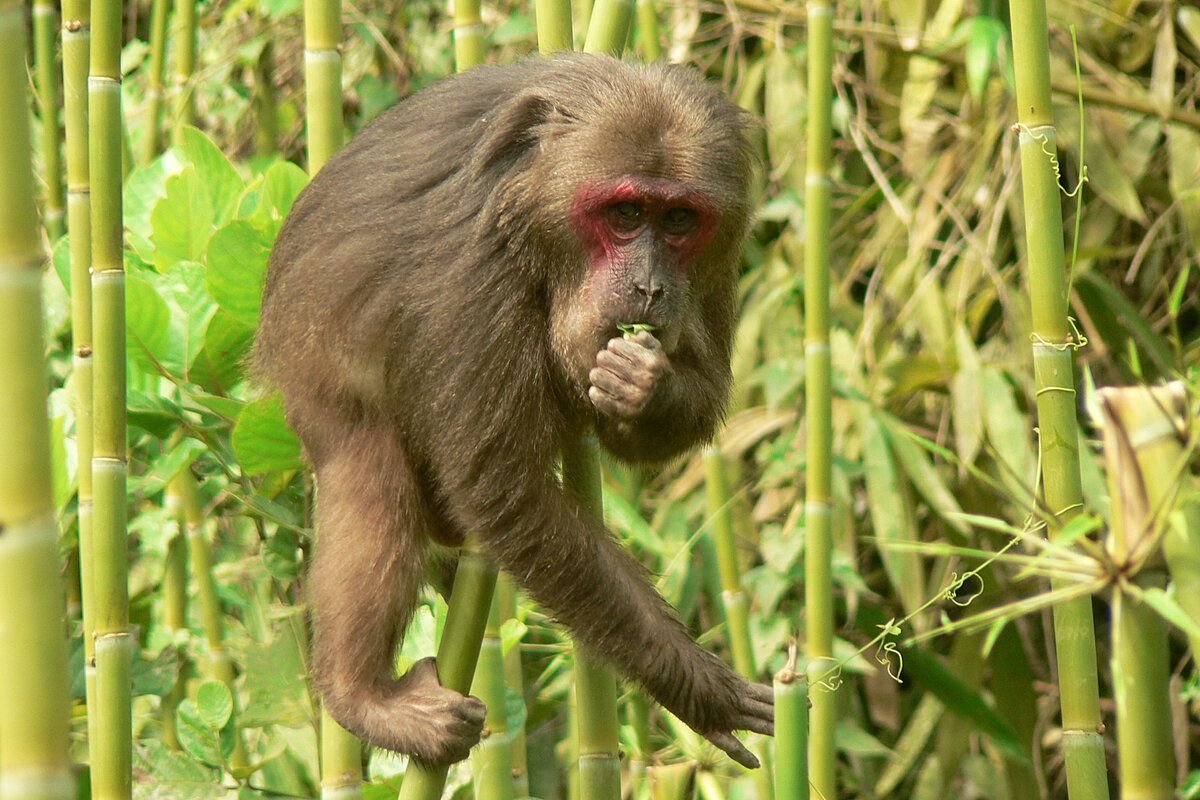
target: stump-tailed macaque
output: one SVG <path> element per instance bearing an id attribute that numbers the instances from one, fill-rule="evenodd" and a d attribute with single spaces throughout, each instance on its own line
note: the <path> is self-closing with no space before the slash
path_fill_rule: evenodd
<path id="1" fill-rule="evenodd" d="M 568 628 L 582 646 L 637 683 L 682 720 L 747 767 L 758 764 L 731 731 L 773 732 L 771 689 L 748 681 L 698 646 L 631 556 L 566 494 L 553 472 L 564 438 L 593 428 L 605 450 L 624 462 L 662 462 L 713 436 L 727 400 L 739 251 L 748 230 L 751 156 L 740 109 L 686 67 L 631 65 L 600 56 L 565 56 L 470 70 L 414 95 L 369 125 L 326 165 L 298 198 L 272 252 L 255 355 L 259 375 L 282 391 L 287 417 L 300 437 L 317 475 L 317 544 L 308 583 L 315 630 L 314 676 L 331 716 L 369 742 L 433 765 L 463 759 L 479 738 L 485 717 L 481 702 L 439 686 L 431 659 L 396 677 L 393 653 L 424 581 L 427 543 L 458 544 L 472 531 L 490 555 Z M 641 330 L 625 337 L 617 326 L 632 323 Z"/>

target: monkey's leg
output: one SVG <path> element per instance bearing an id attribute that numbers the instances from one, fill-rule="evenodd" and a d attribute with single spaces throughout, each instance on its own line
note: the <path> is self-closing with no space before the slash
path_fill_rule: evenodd
<path id="1" fill-rule="evenodd" d="M 439 686 L 433 658 L 421 661 L 397 680 L 393 664 L 396 645 L 414 609 L 424 579 L 425 539 L 431 520 L 421 489 L 393 431 L 363 426 L 344 435 L 323 458 L 317 472 L 317 545 L 308 584 L 315 631 L 314 674 L 328 711 L 341 725 L 373 744 L 409 755 L 422 762 L 442 764 L 462 760 L 479 740 L 486 708 L 479 700 Z"/>

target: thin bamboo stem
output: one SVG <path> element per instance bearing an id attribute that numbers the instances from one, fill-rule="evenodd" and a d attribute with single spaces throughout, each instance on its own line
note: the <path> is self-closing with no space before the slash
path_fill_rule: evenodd
<path id="1" fill-rule="evenodd" d="M 439 683 L 446 688 L 465 694 L 469 691 L 479 656 L 481 644 L 495 590 L 497 570 L 491 560 L 481 555 L 471 541 L 461 552 L 448 608 L 448 613 L 437 655 L 437 668 Z M 397 800 L 440 800 L 447 773 L 447 767 L 425 767 L 410 761 Z"/>
<path id="2" fill-rule="evenodd" d="M 592 7 L 583 50 L 588 53 L 603 53 L 619 57 L 625 48 L 631 26 L 635 0 L 597 0 Z"/>
<path id="3" fill-rule="evenodd" d="M 159 152 L 160 142 L 161 111 L 164 91 L 163 87 L 165 67 L 166 39 L 168 18 L 169 0 L 152 0 L 150 23 L 150 50 L 146 86 L 146 118 L 139 163 L 146 164 L 153 160 Z"/>
<path id="4" fill-rule="evenodd" d="M 535 12 L 539 53 L 549 55 L 557 52 L 574 50 L 570 0 L 535 0 Z"/>
<path id="5" fill-rule="evenodd" d="M 1051 516 L 1048 523 L 1051 538 L 1078 512 L 1082 504 L 1072 340 L 1068 317 L 1067 282 L 1058 181 L 1053 159 L 1056 136 L 1051 106 L 1048 32 L 1044 0 L 1013 0 L 1011 10 L 1027 247 L 1026 264 L 1032 302 L 1035 378 L 1044 499 Z M 1053 611 L 1063 723 L 1063 744 L 1070 800 L 1103 800 L 1108 797 L 1106 765 L 1101 734 L 1095 642 L 1090 596 L 1059 603 Z M 1052 588 L 1060 588 L 1061 579 L 1052 581 Z"/>
<path id="6" fill-rule="evenodd" d="M 832 515 L 832 401 L 831 394 L 829 232 L 831 225 L 830 184 L 832 81 L 832 29 L 833 7 L 829 0 L 809 0 L 808 97 L 804 305 L 805 313 L 805 401 L 807 430 L 805 596 L 809 686 L 820 687 L 833 662 Z M 814 800 L 836 796 L 836 697 L 832 691 L 812 691 L 812 735 L 809 741 L 810 797 Z"/>
<path id="7" fill-rule="evenodd" d="M 91 274 L 91 209 L 88 147 L 88 99 L 87 90 L 90 53 L 90 0 L 62 0 L 63 95 L 66 147 L 66 160 L 73 364 L 70 384 L 76 420 L 75 436 L 78 491 L 77 503 L 78 513 L 79 556 L 88 741 L 93 742 L 96 734 L 96 707 L 94 644 L 95 616 L 92 463 L 94 432 L 92 402 L 93 356 Z"/>
<path id="8" fill-rule="evenodd" d="M 321 736 L 321 800 L 357 800 L 363 795 L 362 755 L 361 744 L 357 738 L 334 720 L 326 710 L 322 709 L 320 730 Z"/>
<path id="9" fill-rule="evenodd" d="M 94 447 L 92 464 L 94 497 L 94 567 L 97 724 L 92 753 L 93 798 L 125 800 L 131 796 L 132 737 L 130 672 L 134 643 L 129 627 L 126 564 L 126 484 L 127 478 L 124 268 L 123 264 L 121 71 L 120 66 L 122 6 L 120 0 L 95 0 L 92 4 L 92 36 L 89 77 L 89 161 L 92 207 L 92 276 L 94 356 Z"/>
<path id="10" fill-rule="evenodd" d="M 483 64 L 485 60 L 485 31 L 481 15 L 481 0 L 454 0 L 454 20 L 453 37 L 457 72 L 462 72 L 472 67 Z"/>
<path id="11" fill-rule="evenodd" d="M 809 722 L 808 685 L 795 670 L 793 647 L 793 656 L 788 665 L 775 676 L 776 748 L 777 761 L 774 773 L 774 793 L 777 798 L 800 798 L 809 794 L 808 748 Z"/>
<path id="12" fill-rule="evenodd" d="M 662 55 L 662 48 L 655 0 L 636 0 L 636 8 L 638 28 L 638 38 L 642 48 L 643 59 L 647 62 L 657 61 Z"/>
<path id="13" fill-rule="evenodd" d="M 343 125 L 341 86 L 342 61 L 339 49 L 341 38 L 341 0 L 304 0 L 305 39 L 305 81 L 308 134 L 308 167 L 310 174 L 314 175 L 342 145 Z"/>
<path id="14" fill-rule="evenodd" d="M 517 797 L 525 797 L 529 795 L 529 783 L 527 745 L 524 728 L 509 731 L 511 742 L 510 763 L 513 777 L 514 789 Z M 504 654 L 505 680 L 508 692 L 524 697 L 524 682 L 521 646 L 517 643 Z M 498 573 L 496 595 L 502 622 L 516 617 L 517 603 L 517 591 L 513 580 L 505 572 Z"/>
<path id="15" fill-rule="evenodd" d="M 482 641 L 477 669 L 473 680 L 473 693 L 485 703 L 487 710 L 484 735 L 479 745 L 472 754 L 472 767 L 476 800 L 512 800 L 516 797 L 511 764 L 511 747 L 507 719 L 505 672 L 500 631 L 501 617 L 498 599 L 494 597 Z"/>
<path id="16" fill-rule="evenodd" d="M 195 114 L 193 76 L 195 70 L 197 29 L 196 10 L 196 0 L 174 0 L 174 25 L 172 37 L 173 62 L 172 71 L 172 144 L 180 147 L 183 142 L 183 129 L 193 124 Z"/>
<path id="17" fill-rule="evenodd" d="M 25 60 L 25 14 L 20 0 L 0 0 L 0 113 L 9 121 L 5 146 L 0 148 L 0 523 L 0 679 L 0 799 L 5 800 L 66 800 L 76 793 L 68 756 L 68 684 L 65 643 L 61 631 L 64 600 L 58 557 L 58 538 L 51 481 L 50 434 L 47 418 L 41 282 L 42 250 L 34 198 Z"/>
<path id="18" fill-rule="evenodd" d="M 33 7 L 33 25 L 37 87 L 41 119 L 43 175 L 46 186 L 43 219 L 50 241 L 56 242 L 64 233 L 64 200 L 60 154 L 59 91 L 58 87 L 60 76 L 57 66 L 56 46 L 57 10 L 54 0 L 35 0 Z"/>
<path id="19" fill-rule="evenodd" d="M 279 121 L 274 80 L 274 49 L 272 41 L 268 38 L 264 44 L 254 67 L 254 90 L 253 99 L 256 123 L 255 136 L 255 154 L 261 157 L 270 156 L 278 151 Z M 268 28 L 262 35 L 268 37 L 272 34 Z"/>
<path id="20" fill-rule="evenodd" d="M 575 668 L 580 800 L 615 800 L 620 797 L 619 732 L 616 680 L 612 673 L 588 654 L 576 647 L 575 652 Z M 583 512 L 601 518 L 603 513 L 602 489 L 598 441 L 591 434 L 569 439 L 564 447 L 562 472 L 564 489 L 576 497 Z"/>

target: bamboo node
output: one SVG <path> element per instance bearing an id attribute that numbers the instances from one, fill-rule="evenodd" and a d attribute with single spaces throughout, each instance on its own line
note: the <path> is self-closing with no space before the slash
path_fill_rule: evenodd
<path id="1" fill-rule="evenodd" d="M 1035 126 L 1031 128 L 1023 123 L 1018 123 L 1011 129 L 1022 137 L 1038 142 L 1042 152 L 1049 160 L 1061 192 L 1068 197 L 1075 197 L 1081 190 L 1084 183 L 1088 182 L 1088 171 L 1086 163 L 1081 166 L 1079 178 L 1074 188 L 1069 190 L 1062 186 L 1062 176 L 1060 163 L 1054 148 L 1050 145 L 1051 137 L 1056 137 L 1054 125 L 1048 124 Z"/>
<path id="2" fill-rule="evenodd" d="M 83 29 L 84 26 L 82 21 L 77 19 L 72 19 L 68 20 L 64 20 L 63 25 L 64 30 L 70 33 L 76 33 Z"/>

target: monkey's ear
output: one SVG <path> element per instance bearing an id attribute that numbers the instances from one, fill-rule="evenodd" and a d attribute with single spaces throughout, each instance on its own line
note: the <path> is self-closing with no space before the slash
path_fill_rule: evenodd
<path id="1" fill-rule="evenodd" d="M 556 129 L 561 130 L 560 126 L 574 121 L 573 117 L 562 110 L 553 100 L 537 90 L 526 90 L 516 95 L 508 102 L 498 107 L 482 121 L 485 130 L 480 139 L 471 163 L 472 171 L 477 177 L 495 181 L 507 172 L 527 154 L 536 149 L 544 139 L 554 136 Z"/>

